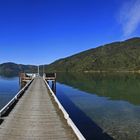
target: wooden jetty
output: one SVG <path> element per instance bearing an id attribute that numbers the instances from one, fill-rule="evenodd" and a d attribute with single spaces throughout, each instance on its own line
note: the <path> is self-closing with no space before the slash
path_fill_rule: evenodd
<path id="1" fill-rule="evenodd" d="M 3 119 L 4 120 L 0 126 L 0 140 L 77 140 L 77 139 L 81 140 L 85 140 L 84 136 L 81 133 L 70 118 L 68 114 L 63 107 L 47 83 L 43 78 L 38 76 L 29 81 L 24 88 L 19 91 L 15 96 L 0 112 L 1 119 Z M 13 108 L 11 112 L 8 114 L 7 113 L 9 109 L 16 101 L 16 105 Z"/>
<path id="2" fill-rule="evenodd" d="M 29 73 L 20 73 L 19 76 L 19 80 L 20 88 L 22 88 L 30 81 L 35 77 L 36 77 L 37 74 Z"/>
<path id="3" fill-rule="evenodd" d="M 56 82 L 56 73 L 44 73 L 44 75 L 43 76 L 46 81 L 49 81 Z"/>
<path id="4" fill-rule="evenodd" d="M 19 79 L 20 83 L 24 82 L 28 83 L 27 82 L 31 80 L 35 77 L 36 77 L 36 74 L 32 73 L 20 73 L 19 75 Z"/>

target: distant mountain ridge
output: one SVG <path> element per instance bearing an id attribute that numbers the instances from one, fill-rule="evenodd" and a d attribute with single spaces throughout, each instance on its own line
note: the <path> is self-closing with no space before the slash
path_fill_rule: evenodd
<path id="1" fill-rule="evenodd" d="M 6 62 L 8 63 L 4 63 L 0 64 L 0 75 L 12 76 L 20 74 L 18 73 L 20 72 L 37 72 L 37 66 L 33 65 L 28 65 L 18 64 L 10 62 Z"/>
<path id="2" fill-rule="evenodd" d="M 71 72 L 76 71 L 139 71 L 140 69 L 140 37 L 136 37 L 120 42 L 116 42 L 108 44 L 79 53 L 66 58 L 60 59 L 46 66 L 46 70 L 51 71 L 67 71 Z"/>
<path id="3" fill-rule="evenodd" d="M 40 72 L 43 72 L 45 69 L 45 72 L 83 72 L 104 71 L 136 71 L 140 72 L 140 37 L 135 37 L 137 38 L 133 38 L 120 42 L 116 42 L 97 47 L 89 50 L 84 51 L 80 53 L 70 56 L 66 58 L 60 59 L 48 65 L 40 65 Z M 21 72 L 37 72 L 37 66 L 33 65 L 28 65 L 18 64 L 10 62 L 6 63 L 0 64 L 0 75 L 18 75 L 20 71 Z"/>

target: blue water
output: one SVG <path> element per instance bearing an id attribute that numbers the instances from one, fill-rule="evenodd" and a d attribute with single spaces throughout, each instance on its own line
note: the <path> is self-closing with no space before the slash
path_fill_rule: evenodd
<path id="1" fill-rule="evenodd" d="M 0 109 L 10 101 L 18 91 L 19 89 L 19 82 L 18 77 L 9 78 L 5 77 L 1 77 L 0 75 Z"/>
<path id="2" fill-rule="evenodd" d="M 71 74 L 65 73 L 67 74 L 58 74 L 57 76 L 56 95 L 67 111 L 74 122 L 86 138 L 88 140 L 109 140 L 113 139 L 120 140 L 140 140 L 140 75 L 113 75 L 109 76 L 89 74 Z M 8 78 L 0 77 L 0 109 L 18 92 L 19 88 L 19 82 L 17 77 L 13 78 Z"/>
<path id="3" fill-rule="evenodd" d="M 140 76 L 135 75 L 117 76 L 96 76 L 91 74 L 83 75 L 72 74 L 68 75 L 68 74 L 63 75 L 63 74 L 57 77 L 58 82 L 56 88 L 57 86 L 57 93 L 56 91 L 57 96 L 62 104 L 63 104 L 65 108 L 69 113 L 71 117 L 84 135 L 87 139 L 92 140 L 92 139 L 96 140 L 109 139 L 113 138 L 119 140 L 140 140 Z"/>

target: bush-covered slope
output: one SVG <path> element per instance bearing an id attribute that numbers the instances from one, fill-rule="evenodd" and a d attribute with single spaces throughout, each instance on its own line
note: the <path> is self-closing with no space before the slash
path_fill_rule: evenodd
<path id="1" fill-rule="evenodd" d="M 118 70 L 122 71 L 127 70 L 139 70 L 140 68 L 140 38 L 134 38 L 121 42 L 116 42 L 102 46 L 85 51 L 69 57 L 62 59 L 56 61 L 47 66 L 46 67 L 47 71 L 99 71 L 114 71 Z"/>

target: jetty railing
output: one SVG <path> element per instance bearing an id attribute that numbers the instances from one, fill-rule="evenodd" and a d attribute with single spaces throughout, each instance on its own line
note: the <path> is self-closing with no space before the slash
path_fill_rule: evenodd
<path id="1" fill-rule="evenodd" d="M 33 80 L 33 79 L 29 81 L 17 94 L 4 106 L 0 111 L 0 117 L 2 117 L 10 108 L 13 104 L 17 102 L 19 98 L 25 91 L 29 86 Z"/>
<path id="2" fill-rule="evenodd" d="M 68 124 L 72 129 L 76 135 L 79 140 L 87 140 L 85 138 L 77 127 L 74 123 L 69 116 L 69 115 L 62 105 L 59 101 L 58 99 L 48 84 L 45 79 L 44 77 L 43 79 L 48 89 L 53 97 L 59 108 L 62 112 L 64 116 L 64 117 L 66 120 Z"/>

